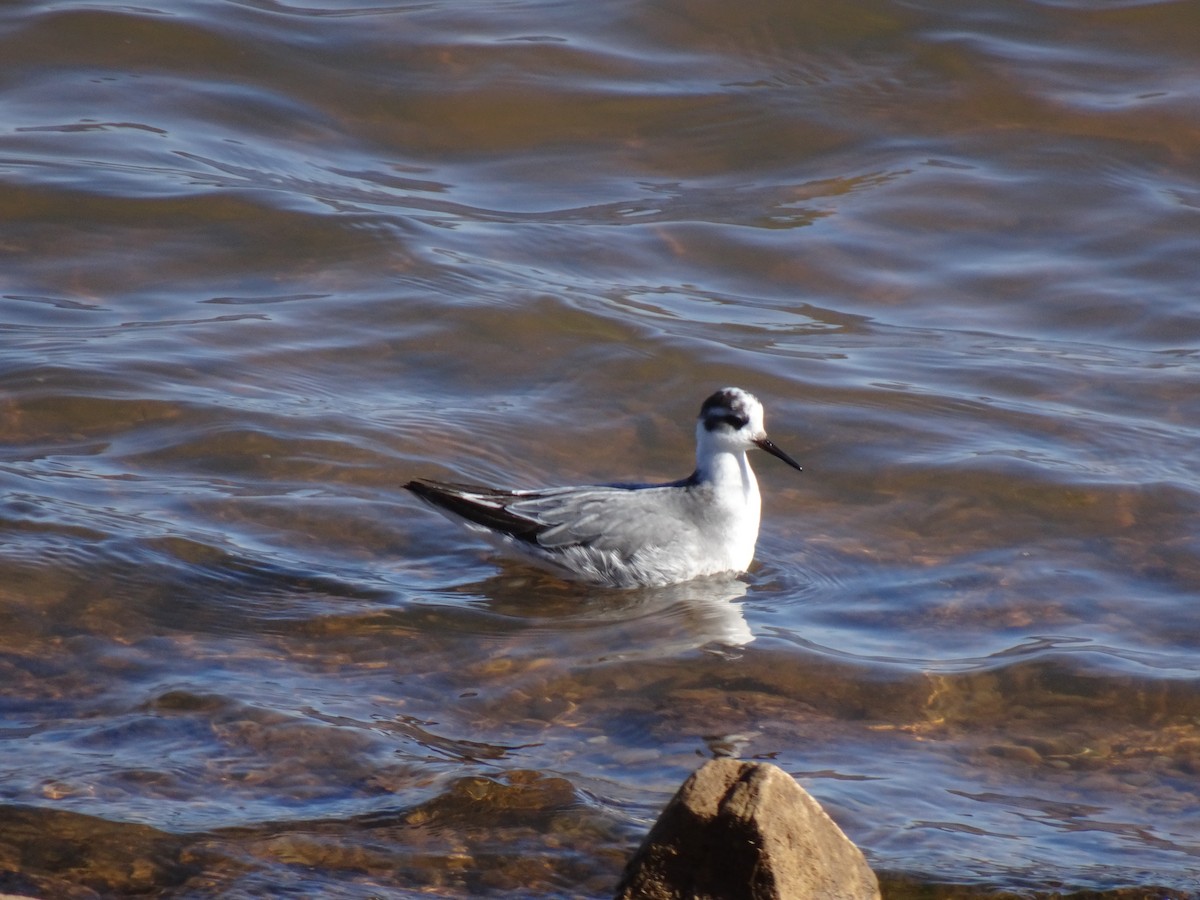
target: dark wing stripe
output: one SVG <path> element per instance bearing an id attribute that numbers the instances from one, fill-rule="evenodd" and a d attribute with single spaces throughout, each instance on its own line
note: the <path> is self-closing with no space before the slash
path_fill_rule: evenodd
<path id="1" fill-rule="evenodd" d="M 425 480 L 413 480 L 403 486 L 427 502 L 451 512 L 467 520 L 531 544 L 536 544 L 538 536 L 550 526 L 509 512 L 505 504 L 519 498 L 517 494 L 488 488 L 462 484 L 443 483 Z M 487 501 L 483 502 L 466 495 L 473 495 Z"/>

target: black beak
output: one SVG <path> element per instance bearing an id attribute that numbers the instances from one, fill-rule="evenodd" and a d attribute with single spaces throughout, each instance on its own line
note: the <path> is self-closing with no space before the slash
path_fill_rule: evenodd
<path id="1" fill-rule="evenodd" d="M 786 463 L 800 472 L 804 469 L 792 458 L 777 446 L 766 436 L 753 440 L 756 446 Z"/>

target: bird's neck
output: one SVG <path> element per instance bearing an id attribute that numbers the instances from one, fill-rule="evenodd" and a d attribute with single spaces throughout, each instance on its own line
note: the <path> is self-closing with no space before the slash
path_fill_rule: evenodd
<path id="1" fill-rule="evenodd" d="M 719 496 L 740 496 L 744 503 L 757 502 L 759 495 L 757 482 L 744 451 L 714 452 L 697 456 L 697 473 L 702 481 L 711 484 Z"/>

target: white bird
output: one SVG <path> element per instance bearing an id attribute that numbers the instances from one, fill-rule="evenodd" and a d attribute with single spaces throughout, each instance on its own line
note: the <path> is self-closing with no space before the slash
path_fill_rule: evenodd
<path id="1" fill-rule="evenodd" d="M 747 449 L 761 448 L 801 472 L 801 466 L 769 440 L 765 432 L 763 407 L 756 397 L 741 389 L 729 386 L 711 395 L 702 405 L 696 428 L 696 469 L 689 477 L 662 485 L 617 484 L 514 491 L 420 479 L 408 482 L 405 487 L 433 506 L 495 542 L 568 579 L 617 588 L 675 584 L 704 576 L 744 573 L 752 562 L 760 524 L 761 500 L 757 481 L 746 457 Z"/>

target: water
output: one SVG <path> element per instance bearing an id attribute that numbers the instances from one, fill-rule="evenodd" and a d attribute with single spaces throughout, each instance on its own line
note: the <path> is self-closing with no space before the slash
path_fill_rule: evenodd
<path id="1" fill-rule="evenodd" d="M 605 896 L 663 802 L 705 756 L 768 757 L 799 778 L 864 850 L 895 896 L 931 883 L 1019 891 L 1153 886 L 1200 894 L 1200 453 L 1200 131 L 1200 10 L 1192 3 L 507 3 L 13 2 L 0 9 L 0 863 L 1 887 L 65 896 L 143 891 L 170 896 Z M 518 485 L 680 477 L 690 470 L 692 420 L 704 396 L 731 383 L 764 399 L 771 435 L 807 472 L 756 459 L 766 499 L 757 565 L 744 582 L 622 594 L 569 586 L 496 557 L 398 487 L 417 474 Z"/>

